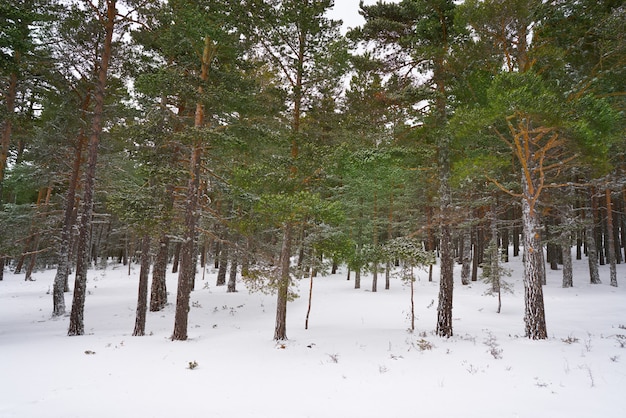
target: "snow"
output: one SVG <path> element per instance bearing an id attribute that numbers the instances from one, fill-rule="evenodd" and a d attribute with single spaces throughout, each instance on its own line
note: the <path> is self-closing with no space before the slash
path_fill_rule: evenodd
<path id="1" fill-rule="evenodd" d="M 191 300 L 188 342 L 172 342 L 176 277 L 168 274 L 169 304 L 163 312 L 149 312 L 145 337 L 133 337 L 139 267 L 134 265 L 130 277 L 126 266 L 112 265 L 105 270 L 90 270 L 85 311 L 86 336 L 66 337 L 69 317 L 51 318 L 53 270 L 34 273 L 35 282 L 25 282 L 22 276 L 6 272 L 0 287 L 0 418 L 55 417 L 418 417 L 613 417 L 626 417 L 626 348 L 626 264 L 618 265 L 619 288 L 609 286 L 609 266 L 600 266 L 603 285 L 589 285 L 586 259 L 575 261 L 574 288 L 561 289 L 561 271 L 549 271 L 544 292 L 549 339 L 535 342 L 523 337 L 523 297 L 521 260 L 517 257 L 505 266 L 513 269 L 514 294 L 503 294 L 502 313 L 496 314 L 497 298 L 483 294 L 490 286 L 479 281 L 469 286 L 460 285 L 460 266 L 455 266 L 454 337 L 446 339 L 435 336 L 438 279 L 436 267 L 433 282 L 428 282 L 427 273 L 421 272 L 415 285 L 416 331 L 409 333 L 410 288 L 399 279 L 392 279 L 390 290 L 368 291 L 371 281 L 367 275 L 362 280 L 363 289 L 355 290 L 343 270 L 336 275 L 315 278 L 309 330 L 304 329 L 309 282 L 300 283 L 300 298 L 288 305 L 287 341 L 283 344 L 273 342 L 275 296 L 248 293 L 240 282 L 234 294 L 214 285 L 216 272 L 208 269 L 204 282 L 200 271 Z M 66 294 L 66 303 L 71 307 L 71 294 Z M 190 362 L 197 362 L 197 367 L 189 369 Z"/>

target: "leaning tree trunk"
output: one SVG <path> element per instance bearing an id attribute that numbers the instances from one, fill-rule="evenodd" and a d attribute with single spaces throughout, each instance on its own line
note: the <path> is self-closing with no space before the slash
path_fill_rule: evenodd
<path id="1" fill-rule="evenodd" d="M 132 336 L 145 336 L 146 313 L 147 315 L 148 280 L 150 265 L 150 235 L 146 233 L 142 239 L 141 250 L 141 264 L 139 277 L 138 296 L 136 312 L 136 320 L 134 330 Z"/>
<path id="2" fill-rule="evenodd" d="M 102 51 L 102 56 L 99 63 L 98 78 L 94 99 L 95 103 L 92 119 L 89 143 L 87 166 L 85 172 L 83 201 L 77 250 L 77 265 L 72 306 L 68 334 L 72 336 L 84 334 L 84 307 L 86 292 L 87 272 L 89 261 L 89 244 L 91 236 L 91 227 L 94 202 L 95 177 L 97 162 L 98 150 L 103 123 L 105 91 L 107 79 L 107 73 L 112 51 L 112 42 L 116 16 L 116 0 L 108 0 L 107 5 L 107 15 L 104 21 L 105 27 L 105 38 Z"/>
<path id="3" fill-rule="evenodd" d="M 542 249 L 539 217 L 534 206 L 534 202 L 528 192 L 528 186 L 526 181 L 523 181 L 522 215 L 524 244 L 524 279 L 525 301 L 525 317 L 524 315 L 526 336 L 531 339 L 546 339 L 547 335 L 542 284 L 543 279 L 542 275 L 541 264 L 544 260 L 541 256 Z"/>
<path id="4" fill-rule="evenodd" d="M 290 281 L 290 266 L 292 225 L 288 222 L 283 225 L 283 239 L 280 257 L 280 261 L 278 274 L 277 305 L 274 340 L 287 340 L 286 327 L 286 320 L 288 296 Z"/>
<path id="5" fill-rule="evenodd" d="M 80 171 L 83 150 L 87 138 L 82 130 L 78 136 L 78 140 L 76 145 L 72 171 L 67 192 L 64 212 L 63 225 L 61 232 L 58 257 L 59 259 L 53 285 L 53 316 L 57 316 L 64 315 L 66 309 L 65 305 L 64 292 L 68 279 L 70 268 L 70 250 L 72 238 L 72 229 L 74 225 L 74 212 L 76 204 L 76 194 Z M 83 103 L 83 113 L 87 111 L 89 101 L 87 98 L 92 96 L 88 94 Z"/>

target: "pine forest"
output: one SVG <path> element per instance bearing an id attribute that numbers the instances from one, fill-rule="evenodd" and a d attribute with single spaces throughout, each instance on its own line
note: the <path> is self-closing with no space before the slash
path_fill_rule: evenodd
<path id="1" fill-rule="evenodd" d="M 197 339 L 190 313 L 201 305 L 194 297 L 200 291 L 265 295 L 274 328 L 256 330 L 280 349 L 291 347 L 289 309 L 296 300 L 307 306 L 305 328 L 314 327 L 325 296 L 314 295 L 314 278 L 330 277 L 356 296 L 359 288 L 373 314 L 393 287 L 411 287 L 411 307 L 406 314 L 412 349 L 431 350 L 431 341 L 463 340 L 463 292 L 481 283 L 495 299 L 494 312 L 505 316 L 511 282 L 518 282 L 514 296 L 522 305 L 514 319 L 521 327 L 507 330 L 533 346 L 554 338 L 550 323 L 566 313 L 550 311 L 545 299 L 547 277 L 563 291 L 585 285 L 581 295 L 605 285 L 612 290 L 624 285 L 626 256 L 626 8 L 622 0 L 409 0 L 353 2 L 363 24 L 349 28 L 329 13 L 341 0 L 0 0 L 0 284 L 46 281 L 44 322 L 63 325 L 62 337 L 98 334 L 98 325 L 90 321 L 93 283 L 109 271 L 122 271 L 133 284 L 132 336 L 152 335 L 150 322 L 161 317 L 168 325 L 167 343 Z M 414 285 L 434 287 L 427 316 L 415 314 Z M 486 344 L 495 360 L 502 353 L 489 330 Z M 626 318 L 614 318 L 613 326 L 626 329 Z M 626 340 L 619 329 L 615 340 L 624 347 Z M 326 353 L 330 362 L 339 363 L 338 354 Z M 587 365 L 592 388 L 596 382 Z"/>

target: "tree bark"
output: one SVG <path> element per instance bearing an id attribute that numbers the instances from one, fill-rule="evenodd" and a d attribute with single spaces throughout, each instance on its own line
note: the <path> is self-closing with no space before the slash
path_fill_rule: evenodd
<path id="1" fill-rule="evenodd" d="M 192 288 L 195 271 L 194 256 L 196 232 L 196 213 L 199 184 L 201 153 L 200 145 L 194 140 L 191 154 L 190 163 L 190 177 L 188 183 L 188 187 L 186 200 L 185 223 L 185 231 L 184 240 L 181 246 L 180 255 L 180 267 L 178 279 L 174 329 L 171 340 L 187 340 L 188 315 L 190 308 L 189 300 Z"/>
<path id="2" fill-rule="evenodd" d="M 490 253 L 490 279 L 492 287 L 492 292 L 498 295 L 498 298 L 500 302 L 500 293 L 501 289 L 500 278 L 500 270 L 498 242 L 498 230 L 497 223 L 496 204 L 492 203 L 489 213 L 490 217 L 491 240 Z M 500 313 L 500 303 L 497 312 Z"/>
<path id="3" fill-rule="evenodd" d="M 522 200 L 522 213 L 524 244 L 524 277 L 525 299 L 525 316 L 524 316 L 526 336 L 531 339 L 546 339 L 547 335 L 542 284 L 543 280 L 540 265 L 543 261 L 541 256 L 542 248 L 540 230 L 541 227 L 538 215 L 534 207 L 532 196 L 529 192 L 529 187 L 526 181 L 522 181 L 524 197 Z"/>
<path id="4" fill-rule="evenodd" d="M 378 205 L 377 192 L 375 189 L 374 194 L 374 199 L 373 203 L 374 207 L 373 220 L 373 232 L 372 241 L 375 251 L 379 250 L 378 249 L 378 230 L 377 226 L 378 222 Z M 377 292 L 378 272 L 378 259 L 376 256 L 372 267 L 372 283 L 371 292 Z"/>
<path id="5" fill-rule="evenodd" d="M 136 312 L 136 320 L 132 336 L 144 336 L 146 323 L 148 288 L 148 280 L 151 261 L 150 250 L 150 235 L 146 233 L 142 239 L 141 250 L 141 264 L 139 277 L 138 296 Z"/>
<path id="6" fill-rule="evenodd" d="M 182 242 L 177 242 L 175 246 L 174 252 L 174 256 L 172 268 L 172 272 L 173 274 L 178 273 L 180 261 L 180 255 L 182 248 Z"/>
<path id="7" fill-rule="evenodd" d="M 87 138 L 83 130 L 78 134 L 78 140 L 76 145 L 73 164 L 66 197 L 63 224 L 61 232 L 58 256 L 59 260 L 53 284 L 53 316 L 57 316 L 64 315 L 66 309 L 64 295 L 65 288 L 68 280 L 70 269 L 70 251 L 72 239 L 72 231 L 75 220 L 76 195 L 80 173 L 83 152 Z M 83 115 L 87 111 L 91 95 L 87 94 L 82 105 Z"/>
<path id="8" fill-rule="evenodd" d="M 619 224 L 619 229 L 621 232 L 621 252 L 623 249 L 624 255 L 623 259 L 626 263 L 626 186 L 622 190 L 621 213 L 619 217 L 621 221 Z"/>
<path id="9" fill-rule="evenodd" d="M 150 299 L 150 311 L 154 312 L 162 310 L 167 305 L 167 290 L 166 277 L 169 241 L 168 233 L 163 233 L 159 241 L 159 246 L 154 263 Z"/>
<path id="10" fill-rule="evenodd" d="M 442 132 L 440 137 L 438 150 L 439 154 L 439 166 L 440 188 L 439 192 L 440 204 L 441 228 L 440 253 L 440 281 L 438 311 L 436 334 L 442 337 L 449 337 L 453 336 L 452 314 L 453 302 L 453 257 L 450 221 L 452 212 L 452 201 L 451 190 L 449 180 L 451 172 L 450 163 L 450 139 L 447 132 Z"/>
<path id="11" fill-rule="evenodd" d="M 237 276 L 238 258 L 238 252 L 235 247 L 231 252 L 231 264 L 228 283 L 227 284 L 227 293 L 232 293 L 236 292 L 236 280 Z"/>
<path id="12" fill-rule="evenodd" d="M 574 219 L 573 218 L 573 206 L 570 204 L 566 204 L 562 211 L 563 213 L 562 219 L 563 231 L 561 234 L 560 245 L 562 251 L 563 269 L 562 275 L 563 279 L 562 287 L 565 288 L 573 287 L 573 270 L 571 249 L 572 245 L 572 236 Z"/>
<path id="13" fill-rule="evenodd" d="M 616 264 L 621 264 L 622 260 L 621 247 L 621 236 L 620 232 L 621 214 L 623 213 L 620 206 L 620 200 L 618 199 L 616 200 L 612 200 L 613 210 L 613 220 L 612 225 L 614 244 L 614 255 Z"/>
<path id="14" fill-rule="evenodd" d="M 309 286 L 309 292 L 307 310 L 305 320 L 305 330 L 308 330 L 309 320 L 312 304 L 312 297 L 313 291 L 314 277 L 312 273 L 309 278 L 310 279 Z"/>
<path id="15" fill-rule="evenodd" d="M 616 287 L 618 286 L 616 268 L 615 245 L 613 227 L 613 217 L 612 202 L 611 189 L 607 188 L 605 192 L 606 201 L 607 221 L 606 223 L 607 227 L 607 234 L 608 239 L 607 252 L 609 264 L 610 272 L 610 285 Z"/>
<path id="16" fill-rule="evenodd" d="M 278 273 L 277 304 L 274 340 L 287 340 L 286 327 L 286 320 L 288 296 L 290 281 L 291 236 L 293 227 L 288 221 L 283 227 L 283 239 L 280 257 L 280 268 Z"/>
<path id="17" fill-rule="evenodd" d="M 6 95 L 4 99 L 6 104 L 7 116 L 4 120 L 2 128 L 2 135 L 0 145 L 0 206 L 4 202 L 3 195 L 3 187 L 7 164 L 12 132 L 13 116 L 15 112 L 15 100 L 17 96 L 17 84 L 18 78 L 16 72 L 11 72 L 7 91 Z M 19 60 L 19 53 L 16 51 L 15 61 Z"/>
<path id="18" fill-rule="evenodd" d="M 563 278 L 563 282 L 562 287 L 565 288 L 573 287 L 573 267 L 572 262 L 571 247 L 565 246 L 565 242 L 561 246 L 563 257 L 563 270 L 562 274 Z"/>
<path id="19" fill-rule="evenodd" d="M 586 229 L 585 233 L 585 237 L 587 252 L 590 280 L 590 284 L 600 284 L 601 282 L 598 266 L 599 265 L 597 247 L 595 237 L 595 229 L 593 212 L 589 209 L 587 219 L 585 226 Z"/>
<path id="20" fill-rule="evenodd" d="M 462 251 L 462 261 L 461 280 L 463 285 L 469 285 L 471 280 L 471 263 L 472 259 L 471 254 L 472 245 L 471 236 L 471 225 L 462 229 L 462 238 L 463 242 Z"/>
<path id="21" fill-rule="evenodd" d="M 105 91 L 107 80 L 107 73 L 112 51 L 112 43 L 116 14 L 116 0 L 108 0 L 106 15 L 103 20 L 105 27 L 105 37 L 102 49 L 102 55 L 99 61 L 98 79 L 94 98 L 95 102 L 94 111 L 92 116 L 91 131 L 89 141 L 87 167 L 85 171 L 83 202 L 77 252 L 77 264 L 72 307 L 68 332 L 68 336 L 84 335 L 84 307 L 86 292 L 87 272 L 89 261 L 89 247 L 94 200 L 95 178 L 99 145 L 103 122 Z"/>
<path id="22" fill-rule="evenodd" d="M 228 264 L 229 254 L 229 245 L 225 241 L 227 238 L 225 231 L 221 238 L 223 240 L 220 246 L 221 248 L 219 256 L 219 266 L 216 283 L 216 286 L 222 286 L 226 284 L 226 277 Z"/>

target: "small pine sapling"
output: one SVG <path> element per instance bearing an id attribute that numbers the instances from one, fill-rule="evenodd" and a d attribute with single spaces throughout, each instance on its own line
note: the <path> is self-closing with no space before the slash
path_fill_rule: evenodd
<path id="1" fill-rule="evenodd" d="M 410 284 L 411 325 L 410 330 L 412 333 L 415 329 L 414 285 L 415 280 L 414 268 L 422 268 L 435 262 L 433 253 L 423 249 L 423 243 L 416 239 L 405 237 L 399 237 L 388 242 L 384 247 L 382 252 L 384 260 L 392 263 L 396 261 L 400 261 L 401 269 L 401 279 Z"/>
<path id="2" fill-rule="evenodd" d="M 510 277 L 511 275 L 511 270 L 502 266 L 501 260 L 501 256 L 496 243 L 492 241 L 486 251 L 484 257 L 484 261 L 482 266 L 481 279 L 484 282 L 492 286 L 484 293 L 488 295 L 497 295 L 498 301 L 497 313 L 501 313 L 501 295 L 503 291 L 506 292 L 513 293 L 513 288 L 511 284 L 502 279 L 503 276 Z"/>

